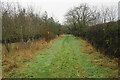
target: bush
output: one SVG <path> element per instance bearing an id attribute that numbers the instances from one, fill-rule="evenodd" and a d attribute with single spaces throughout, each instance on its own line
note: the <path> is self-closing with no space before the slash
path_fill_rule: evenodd
<path id="1" fill-rule="evenodd" d="M 23 43 L 28 41 L 29 40 L 33 40 L 43 38 L 45 38 L 46 41 L 48 41 L 52 39 L 57 35 L 61 34 L 61 25 L 51 17 L 52 18 L 48 18 L 47 13 L 46 11 L 43 15 L 38 14 L 40 15 L 34 13 L 31 9 L 29 10 L 28 8 L 28 10 L 21 7 L 16 8 L 11 6 L 9 10 L 5 7 L 8 7 L 3 5 L 2 18 L 2 41 L 6 46 L 7 50 L 8 48 L 8 53 L 9 51 L 8 45 L 11 43 L 19 42 L 23 42 Z M 46 28 L 48 28 L 50 34 L 48 34 L 48 30 L 46 33 Z"/>
<path id="2" fill-rule="evenodd" d="M 98 51 L 99 49 L 101 53 L 102 52 L 108 55 L 118 57 L 120 56 L 120 45 L 119 47 L 120 41 L 119 43 L 120 39 L 118 36 L 119 34 L 120 36 L 119 29 L 120 31 L 120 26 L 118 26 L 118 22 L 110 22 L 108 23 L 100 24 L 86 28 L 81 33 L 79 36 L 83 37 L 85 39 L 89 41 L 87 42 L 90 42 Z"/>

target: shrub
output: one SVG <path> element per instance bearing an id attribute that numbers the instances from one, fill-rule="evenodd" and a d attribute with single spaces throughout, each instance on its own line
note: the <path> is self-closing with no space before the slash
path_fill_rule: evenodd
<path id="1" fill-rule="evenodd" d="M 120 31 L 120 26 L 118 26 L 118 22 L 110 22 L 108 23 L 100 24 L 86 28 L 84 30 L 79 36 L 83 37 L 85 39 L 89 41 L 87 42 L 90 42 L 98 51 L 99 49 L 101 53 L 102 52 L 108 55 L 118 57 L 120 56 L 120 50 L 119 52 L 120 48 L 120 45 L 119 47 L 120 41 L 119 43 L 120 39 L 118 36 L 119 34 L 120 36 L 119 29 Z"/>

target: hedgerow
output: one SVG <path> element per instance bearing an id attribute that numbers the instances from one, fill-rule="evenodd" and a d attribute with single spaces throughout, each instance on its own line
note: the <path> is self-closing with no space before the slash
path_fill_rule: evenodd
<path id="1" fill-rule="evenodd" d="M 100 24 L 93 26 L 85 28 L 80 34 L 79 36 L 80 36 L 85 39 L 89 42 L 98 50 L 102 53 L 104 53 L 111 56 L 119 57 L 120 55 L 120 45 L 119 47 L 120 41 L 119 43 L 120 39 L 119 37 L 120 33 L 120 28 L 119 23 L 120 21 L 116 22 L 112 22 L 101 24 Z"/>

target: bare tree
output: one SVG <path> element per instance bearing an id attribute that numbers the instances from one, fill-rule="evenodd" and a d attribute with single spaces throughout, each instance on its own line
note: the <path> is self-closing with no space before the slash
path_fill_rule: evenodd
<path id="1" fill-rule="evenodd" d="M 117 21 L 118 16 L 117 12 L 118 14 L 118 10 L 117 6 L 105 7 L 105 6 L 101 8 L 100 13 L 102 21 L 102 23 L 110 22 L 115 21 Z"/>
<path id="2" fill-rule="evenodd" d="M 80 4 L 79 6 L 72 8 L 74 9 L 69 10 L 65 16 L 67 26 L 68 25 L 70 26 L 68 27 L 72 32 L 75 31 L 77 33 L 81 33 L 79 32 L 83 29 L 81 28 L 84 28 L 93 24 L 95 22 L 93 22 L 96 18 L 96 16 L 94 15 L 96 12 L 95 8 L 94 10 L 90 9 L 90 7 L 86 4 Z"/>
<path id="3" fill-rule="evenodd" d="M 3 14 L 2 19 L 3 23 L 2 27 L 3 35 L 3 43 L 4 43 L 6 48 L 8 52 L 10 51 L 9 46 L 12 42 L 20 42 L 24 43 L 22 45 L 26 48 L 27 48 L 26 46 L 27 42 L 31 40 L 31 42 L 35 40 L 33 39 L 38 39 L 42 37 L 42 38 L 46 37 L 42 34 L 44 34 L 44 29 L 45 27 L 49 27 L 49 28 L 51 32 L 49 33 L 54 33 L 52 34 L 57 35 L 59 30 L 58 25 L 59 27 L 59 23 L 57 23 L 57 22 L 53 20 L 53 18 L 49 19 L 46 11 L 42 16 L 40 14 L 34 13 L 33 9 L 30 7 L 29 9 L 23 8 L 18 4 L 14 6 L 12 5 L 14 4 L 4 3 L 2 5 L 2 16 Z"/>
<path id="4" fill-rule="evenodd" d="M 111 6 L 108 10 L 109 14 L 108 15 L 108 20 L 109 22 L 113 21 L 117 21 L 118 20 L 117 17 L 118 19 L 118 15 L 117 12 L 118 14 L 118 10 L 117 6 Z"/>

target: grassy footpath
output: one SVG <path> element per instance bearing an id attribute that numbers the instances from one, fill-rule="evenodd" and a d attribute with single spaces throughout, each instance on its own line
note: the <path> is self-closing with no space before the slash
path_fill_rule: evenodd
<path id="1" fill-rule="evenodd" d="M 92 54 L 87 54 L 87 50 L 85 53 L 85 48 L 87 48 L 86 44 L 88 44 L 84 41 L 79 39 L 77 39 L 71 35 L 65 35 L 63 36 L 57 40 L 41 54 L 41 50 L 40 53 L 35 59 L 30 62 L 27 63 L 27 66 L 20 68 L 13 70 L 15 71 L 8 72 L 8 75 L 4 76 L 5 77 L 9 77 L 26 78 L 86 78 L 84 77 L 93 78 L 104 78 L 116 76 L 118 75 L 117 72 L 117 64 L 114 62 L 106 62 L 106 63 L 103 61 L 106 61 L 102 58 L 100 58 L 100 54 L 96 54 L 98 53 L 96 51 L 92 49 Z M 112 68 L 108 66 L 107 67 L 103 65 L 107 63 L 109 63 L 110 66 L 112 66 Z M 104 62 L 104 63 L 102 66 L 97 64 L 98 62 Z M 90 52 L 88 49 L 88 53 Z"/>

